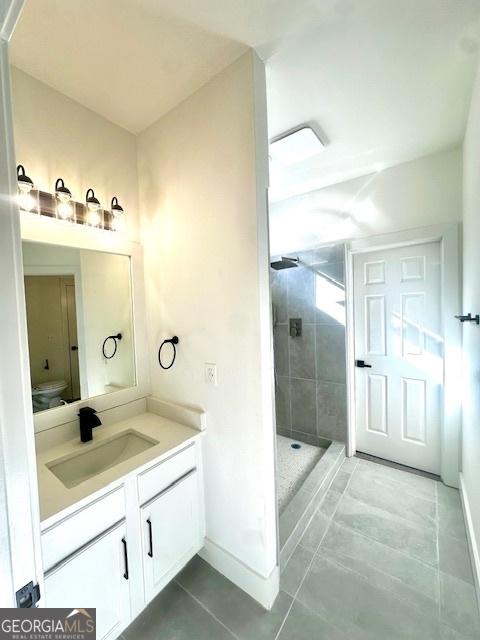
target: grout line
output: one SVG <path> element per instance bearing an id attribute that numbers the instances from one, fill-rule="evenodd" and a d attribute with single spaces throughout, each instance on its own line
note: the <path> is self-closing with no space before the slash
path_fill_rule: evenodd
<path id="1" fill-rule="evenodd" d="M 224 623 L 213 613 L 209 610 L 207 606 L 205 605 L 185 587 L 179 582 L 175 578 L 174 582 L 190 597 L 206 612 L 218 623 L 226 630 L 227 630 L 229 634 L 237 640 L 241 639 Z"/>

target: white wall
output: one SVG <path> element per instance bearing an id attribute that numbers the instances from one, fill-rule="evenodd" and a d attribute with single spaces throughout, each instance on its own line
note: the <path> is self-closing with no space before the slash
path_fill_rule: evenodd
<path id="1" fill-rule="evenodd" d="M 395 166 L 370 175 L 340 183 L 283 201 L 270 204 L 270 238 L 272 255 L 309 248 L 319 243 L 364 237 L 437 224 L 460 221 L 462 213 L 462 153 L 460 148 L 441 152 Z"/>
<path id="2" fill-rule="evenodd" d="M 103 207 L 109 209 L 112 196 L 117 196 L 125 211 L 126 235 L 130 240 L 137 240 L 139 235 L 138 212 L 138 190 L 136 148 L 136 137 L 93 112 L 16 68 L 12 67 L 13 114 L 16 155 L 17 163 L 24 165 L 27 173 L 38 188 L 53 193 L 56 178 L 62 177 L 76 201 L 84 202 L 87 189 L 93 188 Z"/>
<path id="3" fill-rule="evenodd" d="M 464 198 L 463 241 L 464 245 L 463 302 L 463 312 L 475 314 L 480 313 L 480 253 L 479 249 L 480 227 L 480 73 L 476 80 L 464 144 Z M 463 341 L 464 397 L 462 439 L 462 472 L 464 488 L 470 509 L 473 528 L 471 532 L 475 537 L 474 543 L 478 552 L 480 544 L 480 329 L 476 324 L 464 323 L 463 328 Z"/>
<path id="4" fill-rule="evenodd" d="M 253 582 L 264 582 L 272 573 L 276 581 L 276 543 L 271 358 L 269 339 L 269 313 L 266 197 L 267 169 L 264 67 L 250 51 L 139 136 L 140 201 L 145 252 L 147 309 L 153 393 L 174 402 L 196 404 L 207 410 L 207 429 L 205 441 L 205 476 L 208 549 L 214 554 L 208 558 L 244 588 L 241 573 L 246 571 Z M 177 361 L 170 371 L 162 371 L 156 362 L 159 342 L 175 333 L 180 337 Z M 218 387 L 206 385 L 204 368 L 206 361 L 218 364 Z"/>

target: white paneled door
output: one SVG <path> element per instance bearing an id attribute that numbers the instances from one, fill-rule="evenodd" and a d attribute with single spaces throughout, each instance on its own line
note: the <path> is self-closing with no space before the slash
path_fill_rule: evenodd
<path id="1" fill-rule="evenodd" d="M 441 320 L 441 256 L 440 243 L 431 243 L 358 254 L 354 255 L 354 304 L 356 450 L 419 469 L 440 474 L 440 433 L 443 384 L 443 342 Z"/>

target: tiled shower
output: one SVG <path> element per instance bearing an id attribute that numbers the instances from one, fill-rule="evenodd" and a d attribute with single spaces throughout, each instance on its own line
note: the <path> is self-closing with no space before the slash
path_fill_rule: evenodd
<path id="1" fill-rule="evenodd" d="M 320 446 L 325 445 L 325 439 L 346 442 L 347 432 L 346 361 L 345 334 L 345 286 L 344 245 L 334 245 L 285 255 L 299 258 L 299 266 L 271 272 L 274 334 L 275 383 L 277 434 Z M 291 337 L 291 321 L 301 320 L 301 336 Z"/>

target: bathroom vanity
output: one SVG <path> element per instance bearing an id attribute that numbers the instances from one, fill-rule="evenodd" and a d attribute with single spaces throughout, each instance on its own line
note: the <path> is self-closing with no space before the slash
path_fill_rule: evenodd
<path id="1" fill-rule="evenodd" d="M 42 448 L 37 453 L 38 474 L 41 517 L 41 541 L 43 558 L 45 607 L 97 608 L 97 640 L 117 637 L 122 631 L 202 547 L 205 533 L 201 446 L 202 432 L 147 410 L 147 412 L 95 429 L 92 442 L 83 443 L 77 438 Z"/>

